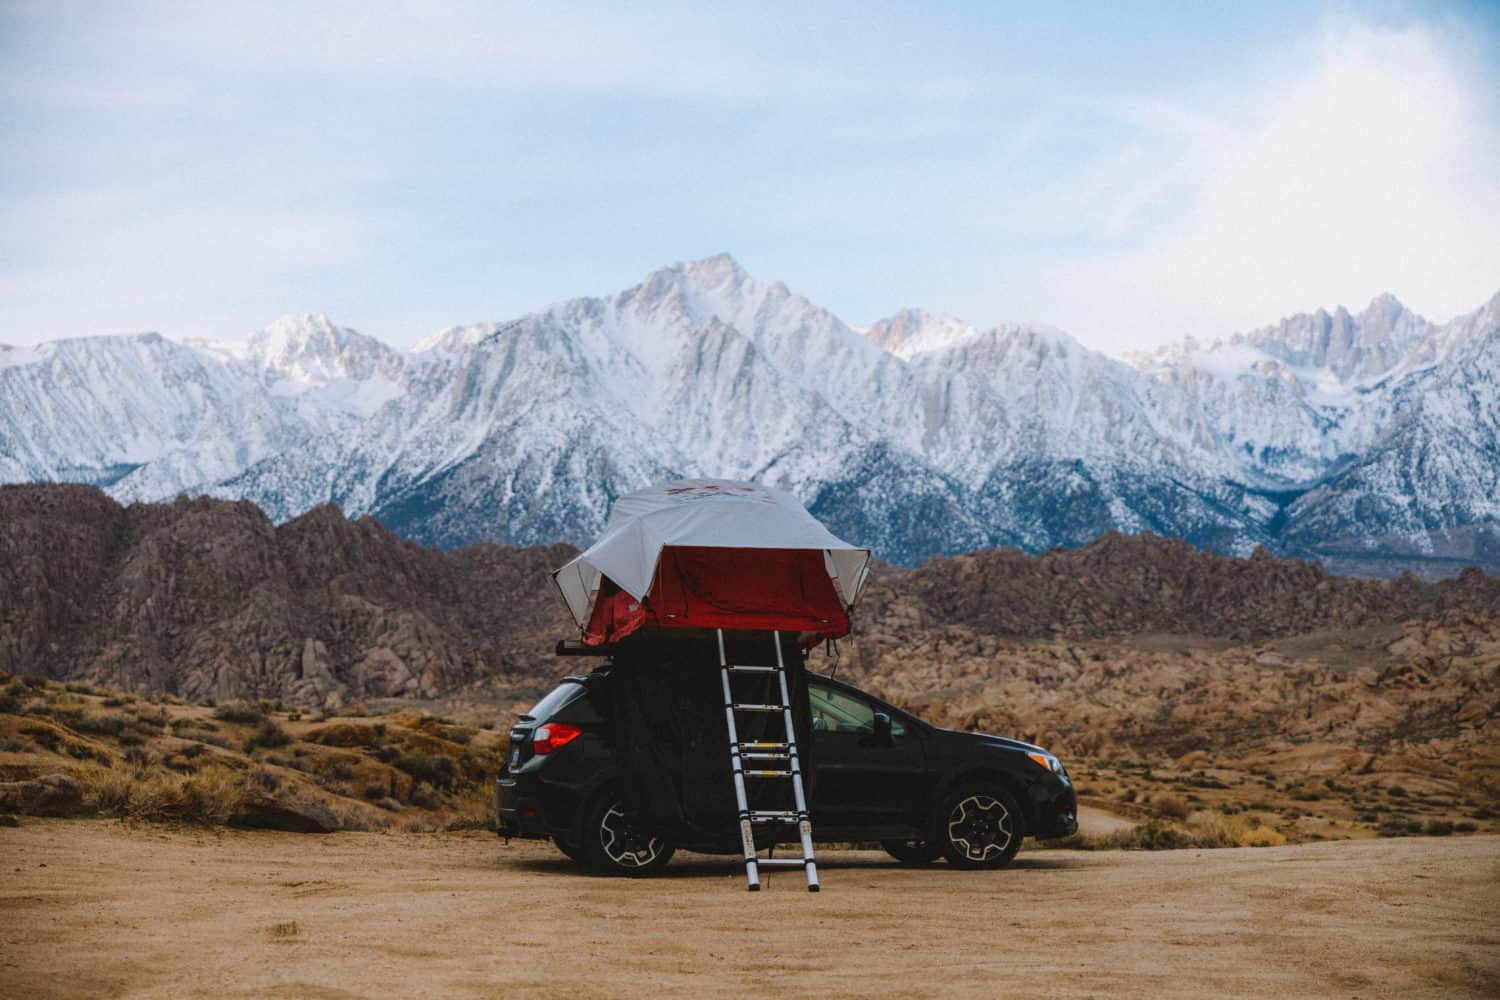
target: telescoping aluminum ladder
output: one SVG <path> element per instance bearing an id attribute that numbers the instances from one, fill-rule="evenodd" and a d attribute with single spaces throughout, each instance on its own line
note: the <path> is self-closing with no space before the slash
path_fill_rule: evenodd
<path id="1" fill-rule="evenodd" d="M 776 666 L 731 664 L 726 656 L 724 633 L 720 628 L 717 634 L 733 781 L 749 891 L 760 890 L 760 867 L 803 868 L 809 892 L 818 892 L 819 886 L 789 690 L 783 656 L 780 632 L 772 632 L 776 655 Z M 759 857 L 753 836 L 757 825 L 797 824 L 802 850 L 802 859 Z M 790 783 L 795 809 L 750 809 L 746 779 Z M 754 713 L 780 717 L 784 728 L 782 741 L 740 741 L 737 716 Z M 761 675 L 763 681 L 775 674 L 777 702 L 769 692 L 758 702 L 737 700 L 732 678 L 744 675 Z"/>

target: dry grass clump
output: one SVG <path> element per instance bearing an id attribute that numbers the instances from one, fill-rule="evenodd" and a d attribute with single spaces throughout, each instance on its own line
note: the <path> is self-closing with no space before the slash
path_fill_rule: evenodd
<path id="1" fill-rule="evenodd" d="M 234 769 L 220 764 L 211 764 L 189 775 L 137 766 L 116 768 L 90 767 L 80 773 L 85 787 L 85 800 L 101 813 L 139 820 L 166 820 L 217 825 L 225 824 L 245 800 L 246 778 Z"/>
<path id="2" fill-rule="evenodd" d="M 256 729 L 245 742 L 244 747 L 246 753 L 250 753 L 259 748 L 277 748 L 285 746 L 292 742 L 291 736 L 277 723 L 269 718 L 264 718 L 259 724 Z"/>
<path id="3" fill-rule="evenodd" d="M 1187 825 L 1197 847 L 1247 847 L 1279 846 L 1286 843 L 1285 836 L 1273 828 L 1262 824 L 1258 816 L 1228 815 L 1218 812 L 1200 812 L 1192 815 Z"/>
<path id="4" fill-rule="evenodd" d="M 1287 842 L 1286 837 L 1273 827 L 1263 825 L 1259 817 L 1206 811 L 1191 814 L 1184 825 L 1157 818 L 1128 829 L 1097 837 L 1075 835 L 1060 841 L 1049 842 L 1043 846 L 1090 850 L 1169 850 L 1195 848 L 1217 848 L 1281 846 Z"/>

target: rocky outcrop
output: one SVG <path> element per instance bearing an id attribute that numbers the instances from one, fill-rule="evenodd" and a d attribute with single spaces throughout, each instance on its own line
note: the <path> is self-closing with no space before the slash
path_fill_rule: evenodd
<path id="1" fill-rule="evenodd" d="M 481 544 L 446 553 L 401 540 L 370 517 L 349 521 L 335 507 L 321 507 L 277 527 L 252 503 L 199 499 L 121 507 L 92 486 L 0 486 L 0 670 L 204 699 L 269 699 L 333 708 L 371 698 L 450 696 L 475 687 L 538 686 L 561 673 L 551 646 L 574 629 L 547 574 L 576 551 L 566 545 L 526 548 Z M 1390 581 L 1334 577 L 1315 564 L 1273 558 L 1262 550 L 1244 560 L 1201 551 L 1179 541 L 1111 533 L 1082 548 L 1030 556 L 1009 548 L 934 559 L 911 571 L 879 565 L 857 612 L 855 636 L 845 645 L 861 667 L 880 674 L 899 661 L 919 677 L 927 662 L 1002 664 L 1016 640 L 1063 644 L 1120 637 L 1189 636 L 1240 644 L 1433 620 L 1455 613 L 1500 617 L 1500 582 L 1472 569 L 1452 580 L 1428 584 L 1409 576 Z M 1420 685 L 1414 674 L 1379 683 Z"/>
<path id="2" fill-rule="evenodd" d="M 993 549 L 928 561 L 913 571 L 882 567 L 861 608 L 861 632 L 960 624 L 985 634 L 1024 637 L 1063 635 L 1093 637 L 1160 633 L 1246 640 L 1361 627 L 1436 616 L 1455 608 L 1500 614 L 1500 582 L 1472 567 L 1454 579 L 1428 583 L 1409 575 L 1391 581 L 1330 576 L 1319 564 L 1274 558 L 1261 548 L 1245 559 L 1199 550 L 1179 540 L 1109 532 L 1086 546 L 1029 556 L 1015 549 Z"/>
<path id="3" fill-rule="evenodd" d="M 0 486 L 0 670 L 97 683 L 126 690 L 167 692 L 191 699 L 267 698 L 331 708 L 366 698 L 439 695 L 477 681 L 533 674 L 565 624 L 565 613 L 546 574 L 573 554 L 567 545 L 529 549 L 484 544 L 447 554 L 402 541 L 371 518 L 349 521 L 334 507 L 319 508 L 277 527 L 252 503 L 200 499 L 121 507 L 92 486 Z"/>

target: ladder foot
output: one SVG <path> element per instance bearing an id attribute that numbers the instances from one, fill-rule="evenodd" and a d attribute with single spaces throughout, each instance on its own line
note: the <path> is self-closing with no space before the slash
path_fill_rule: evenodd
<path id="1" fill-rule="evenodd" d="M 815 893 L 820 891 L 820 888 L 818 884 L 810 884 L 808 887 L 808 892 Z"/>
<path id="2" fill-rule="evenodd" d="M 761 887 L 758 883 L 756 884 L 750 884 L 748 887 L 748 891 L 752 892 L 756 892 L 760 891 Z"/>

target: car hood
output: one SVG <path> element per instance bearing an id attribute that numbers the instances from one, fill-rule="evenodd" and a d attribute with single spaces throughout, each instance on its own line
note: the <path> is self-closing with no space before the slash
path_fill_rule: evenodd
<path id="1" fill-rule="evenodd" d="M 1010 738 L 984 733 L 957 731 L 943 728 L 943 733 L 949 736 L 967 741 L 997 748 L 1026 752 L 1050 753 L 1042 747 Z"/>

